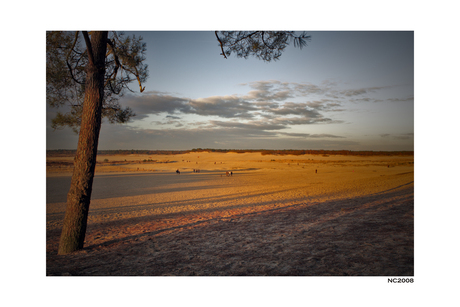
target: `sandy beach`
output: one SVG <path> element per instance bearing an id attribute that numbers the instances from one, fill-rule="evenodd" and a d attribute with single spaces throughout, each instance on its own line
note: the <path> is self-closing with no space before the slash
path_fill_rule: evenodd
<path id="1" fill-rule="evenodd" d="M 298 276 L 414 276 L 414 156 L 268 155 L 254 152 L 246 153 L 228 153 L 197 152 L 177 155 L 99 155 L 96 170 L 84 250 L 58 257 L 57 250 L 65 209 L 66 195 L 69 189 L 73 157 L 47 157 L 46 229 L 47 237 L 47 276 L 75 275 L 220 276 Z"/>

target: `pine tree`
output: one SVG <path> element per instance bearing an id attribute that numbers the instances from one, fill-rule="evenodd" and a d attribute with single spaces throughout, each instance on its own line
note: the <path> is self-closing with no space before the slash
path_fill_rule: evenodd
<path id="1" fill-rule="evenodd" d="M 66 210 L 58 253 L 66 254 L 83 248 L 95 169 L 99 135 L 102 118 L 106 118 L 112 123 L 125 123 L 136 114 L 129 108 L 121 108 L 117 99 L 127 90 L 132 91 L 129 87 L 130 83 L 137 81 L 141 93 L 145 89 L 142 85 L 148 77 L 147 65 L 143 63 L 145 59 L 146 44 L 134 36 L 125 38 L 122 33 L 103 31 L 85 32 L 65 32 L 51 31 L 46 33 L 46 73 L 47 103 L 52 107 L 68 109 L 66 113 L 58 112 L 56 117 L 52 121 L 52 128 L 59 129 L 67 126 L 79 133 L 79 137 L 70 189 L 68 193 Z M 279 58 L 286 47 L 293 41 L 295 47 L 304 47 L 310 36 L 303 33 L 297 37 L 293 31 L 216 31 L 215 35 L 225 59 L 233 53 L 240 57 L 246 58 L 251 55 L 268 62 Z"/>

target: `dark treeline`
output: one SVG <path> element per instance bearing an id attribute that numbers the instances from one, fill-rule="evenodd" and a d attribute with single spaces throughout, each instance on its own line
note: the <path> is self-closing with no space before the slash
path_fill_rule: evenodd
<path id="1" fill-rule="evenodd" d="M 127 150 L 98 150 L 98 155 L 123 155 L 134 154 L 157 155 L 173 155 L 197 152 L 237 153 L 255 153 L 259 152 L 263 155 L 309 155 L 338 155 L 361 156 L 414 156 L 414 151 L 361 151 L 339 150 L 273 150 L 259 149 L 255 150 L 245 149 L 208 149 L 196 148 L 191 150 L 133 150 L 135 149 Z M 75 155 L 76 150 L 68 150 L 61 149 L 57 150 L 47 150 L 47 155 L 52 156 L 70 156 Z"/>
<path id="2" fill-rule="evenodd" d="M 410 156 L 414 155 L 414 151 L 361 151 L 339 150 L 294 150 L 290 149 L 282 150 L 268 150 L 264 149 L 250 150 L 242 149 L 244 150 L 226 149 L 205 149 L 197 148 L 199 149 L 194 149 L 188 152 L 217 152 L 226 153 L 230 152 L 241 153 L 259 152 L 263 155 L 307 155 L 341 155 L 364 156 L 393 156 L 397 155 L 402 156 Z"/>
<path id="3" fill-rule="evenodd" d="M 313 155 L 321 155 L 326 156 L 331 155 L 368 156 L 413 156 L 415 152 L 411 151 L 361 151 L 339 150 L 265 150 L 261 151 L 261 155 L 306 155 L 304 154 Z"/>

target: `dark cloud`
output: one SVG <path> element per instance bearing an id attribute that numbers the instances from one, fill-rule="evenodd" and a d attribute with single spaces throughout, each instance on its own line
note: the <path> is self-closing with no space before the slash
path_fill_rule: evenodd
<path id="1" fill-rule="evenodd" d="M 133 109 L 136 114 L 136 120 L 141 119 L 146 117 L 150 114 L 155 114 L 166 113 L 170 114 L 179 113 L 191 113 L 191 107 L 188 103 L 188 99 L 181 98 L 158 92 L 149 92 L 143 95 L 127 95 L 123 97 L 123 104 L 127 105 Z"/>
<path id="2" fill-rule="evenodd" d="M 301 115 L 302 117 L 309 118 L 317 118 L 321 117 L 320 113 L 316 110 L 312 109 L 305 103 L 300 103 L 286 102 L 286 103 L 281 106 L 281 107 L 274 109 L 271 110 L 272 113 L 279 115 Z"/>
<path id="3" fill-rule="evenodd" d="M 254 116 L 249 112 L 258 110 L 258 108 L 252 104 L 235 96 L 213 96 L 213 97 L 191 100 L 189 102 L 190 110 L 186 113 L 191 113 L 200 115 L 205 116 L 217 116 L 225 118 L 250 118 Z"/>
<path id="4" fill-rule="evenodd" d="M 128 95 L 122 99 L 124 104 L 131 107 L 137 115 L 136 119 L 141 119 L 151 114 L 167 113 L 171 116 L 177 116 L 181 114 L 194 114 L 204 116 L 214 116 L 225 118 L 251 119 L 258 115 L 267 118 L 273 118 L 277 116 L 286 116 L 290 115 L 305 119 L 310 123 L 317 122 L 312 119 L 317 119 L 324 123 L 328 121 L 321 112 L 337 112 L 344 111 L 343 103 L 347 101 L 352 102 L 370 102 L 376 99 L 365 95 L 389 87 L 373 87 L 354 89 L 338 90 L 335 82 L 326 81 L 319 85 L 307 83 L 290 83 L 271 80 L 253 82 L 245 84 L 252 88 L 246 95 L 240 96 L 235 95 L 221 96 L 216 96 L 194 99 L 185 98 L 173 96 L 167 93 L 154 91 L 141 95 Z M 315 99 L 304 102 L 297 102 L 287 101 L 291 98 L 307 98 L 312 95 L 321 95 L 326 98 Z M 402 100 L 392 99 L 396 101 Z"/>

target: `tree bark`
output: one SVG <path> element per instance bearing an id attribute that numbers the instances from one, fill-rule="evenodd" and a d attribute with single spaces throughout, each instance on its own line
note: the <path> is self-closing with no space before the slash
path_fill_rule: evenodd
<path id="1" fill-rule="evenodd" d="M 99 135 L 101 124 L 101 114 L 104 91 L 105 59 L 108 33 L 105 31 L 101 32 L 93 32 L 91 36 L 91 40 L 87 42 L 88 53 L 92 55 L 92 61 L 87 66 L 87 71 L 85 93 L 79 138 L 70 190 L 67 196 L 67 205 L 59 247 L 58 254 L 67 254 L 83 248 L 86 230 L 93 181 L 95 169 Z"/>

